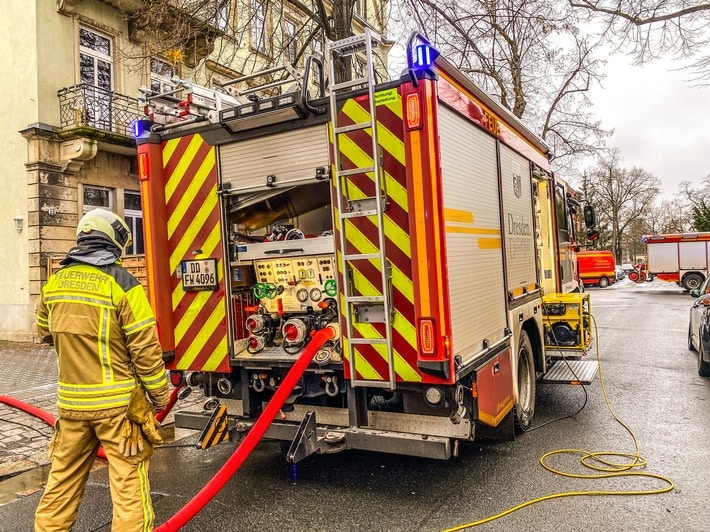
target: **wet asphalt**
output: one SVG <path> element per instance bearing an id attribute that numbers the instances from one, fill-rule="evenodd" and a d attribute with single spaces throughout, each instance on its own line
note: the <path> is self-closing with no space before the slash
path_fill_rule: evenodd
<path id="1" fill-rule="evenodd" d="M 658 281 L 638 285 L 625 280 L 607 289 L 590 289 L 597 338 L 588 357 L 595 357 L 598 345 L 603 374 L 587 387 L 539 384 L 535 424 L 552 423 L 507 442 L 485 442 L 461 446 L 459 457 L 446 462 L 375 453 L 355 452 L 310 457 L 295 467 L 286 465 L 280 444 L 261 443 L 227 485 L 181 530 L 274 531 L 435 531 L 463 525 L 537 498 L 569 494 L 533 504 L 475 529 L 479 530 L 534 531 L 710 531 L 710 466 L 710 380 L 697 376 L 695 355 L 687 350 L 688 311 L 693 299 L 674 285 Z M 43 422 L 0 404 L 0 530 L 29 531 L 46 471 L 46 449 L 51 431 Z M 181 431 L 155 454 L 150 472 L 157 525 L 167 521 L 199 492 L 234 452 L 234 445 L 226 442 L 204 452 L 195 448 L 197 434 Z M 648 476 L 588 479 L 555 475 L 540 466 L 540 457 L 553 450 L 565 449 L 636 454 L 635 438 L 647 464 L 638 471 L 663 476 L 675 483 L 672 492 L 655 495 L 584 495 L 580 492 L 639 491 L 665 488 L 665 482 Z M 53 352 L 45 347 L 0 343 L 0 392 L 52 411 L 56 391 Z M 110 531 L 111 506 L 105 468 L 100 463 L 91 476 L 75 531 Z M 551 464 L 578 475 L 590 474 L 575 453 L 550 457 Z M 175 408 L 199 409 L 198 398 Z"/>

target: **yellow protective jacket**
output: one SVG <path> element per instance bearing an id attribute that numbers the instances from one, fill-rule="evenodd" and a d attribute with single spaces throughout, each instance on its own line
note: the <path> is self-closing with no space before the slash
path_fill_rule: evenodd
<path id="1" fill-rule="evenodd" d="M 54 343 L 58 359 L 58 409 L 61 417 L 76 419 L 96 419 L 117 415 L 125 411 L 137 377 L 142 383 L 154 404 L 160 408 L 169 401 L 168 385 L 154 317 L 143 288 L 137 280 L 118 263 L 98 267 L 82 263 L 71 263 L 50 276 L 41 293 L 37 314 L 37 325 L 39 337 L 43 342 Z"/>

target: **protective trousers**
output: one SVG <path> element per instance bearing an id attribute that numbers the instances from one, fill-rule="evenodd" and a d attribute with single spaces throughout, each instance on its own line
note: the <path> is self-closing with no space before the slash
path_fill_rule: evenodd
<path id="1" fill-rule="evenodd" d="M 113 505 L 112 532 L 150 531 L 153 527 L 154 516 L 150 495 L 150 488 L 148 476 L 148 460 L 153 453 L 153 445 L 146 441 L 145 449 L 135 456 L 126 459 L 118 450 L 119 443 L 122 439 L 121 430 L 124 414 L 108 418 L 95 420 L 75 420 L 63 418 L 57 420 L 49 452 L 52 465 L 46 486 L 35 515 L 35 532 L 69 531 L 75 524 L 80 503 L 99 446 L 103 446 L 108 462 L 108 473 L 110 489 Z"/>

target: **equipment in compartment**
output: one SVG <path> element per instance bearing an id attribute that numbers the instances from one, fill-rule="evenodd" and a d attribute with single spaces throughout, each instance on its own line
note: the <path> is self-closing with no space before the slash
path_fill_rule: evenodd
<path id="1" fill-rule="evenodd" d="M 590 301 L 589 294 L 575 293 L 557 293 L 544 296 L 542 308 L 544 329 L 545 348 L 568 349 L 586 349 L 592 341 L 590 317 Z"/>
<path id="2" fill-rule="evenodd" d="M 335 260 L 333 255 L 318 255 L 290 258 L 282 258 L 254 261 L 254 269 L 256 273 L 255 295 L 260 299 L 263 306 L 270 312 L 303 312 L 309 307 L 314 307 L 326 299 L 337 295 L 337 288 L 335 282 Z"/>

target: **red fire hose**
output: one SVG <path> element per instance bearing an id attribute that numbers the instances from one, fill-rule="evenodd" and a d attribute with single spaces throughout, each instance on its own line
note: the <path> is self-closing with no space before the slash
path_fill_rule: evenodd
<path id="1" fill-rule="evenodd" d="M 34 406 L 9 396 L 0 395 L 0 402 L 23 411 L 45 421 L 49 426 L 54 426 L 55 422 L 55 417 L 51 414 Z M 177 401 L 178 393 L 184 384 L 173 389 L 168 403 L 164 409 L 156 414 L 156 420 L 160 422 L 165 418 Z M 106 458 L 103 448 L 99 448 L 97 455 L 100 458 Z"/>
<path id="2" fill-rule="evenodd" d="M 154 532 L 176 532 L 196 515 L 222 488 L 244 462 L 253 450 L 279 411 L 320 347 L 329 340 L 339 335 L 337 325 L 331 324 L 317 332 L 286 375 L 262 413 L 233 454 L 208 483 L 204 486 L 200 492 L 170 519 L 156 528 Z"/>
<path id="3" fill-rule="evenodd" d="M 317 352 L 326 342 L 339 336 L 338 324 L 331 324 L 317 331 L 285 377 L 260 416 L 233 454 L 201 491 L 170 519 L 155 529 L 155 532 L 176 532 L 196 515 L 224 486 L 244 462 L 260 440 L 294 388 Z M 38 408 L 11 397 L 0 395 L 1 402 L 22 410 L 43 420 L 53 427 L 55 420 L 54 416 Z M 162 421 L 176 402 L 180 386 L 172 391 L 168 405 L 155 416 L 158 421 Z M 98 457 L 106 458 L 103 449 L 99 449 Z"/>

